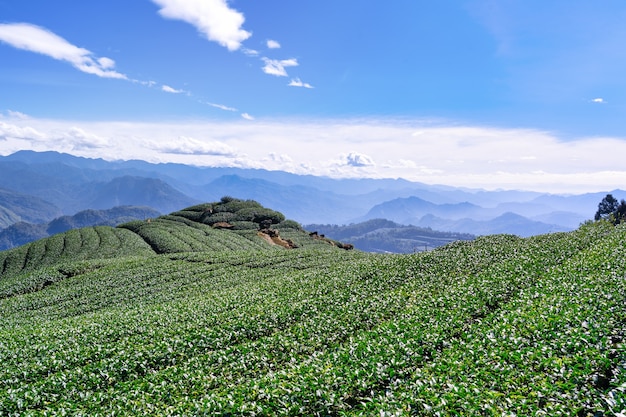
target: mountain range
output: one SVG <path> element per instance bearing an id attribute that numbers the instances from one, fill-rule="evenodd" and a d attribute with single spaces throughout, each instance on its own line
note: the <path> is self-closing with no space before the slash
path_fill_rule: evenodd
<path id="1" fill-rule="evenodd" d="M 524 236 L 575 229 L 582 222 L 593 217 L 598 204 L 607 193 L 612 193 L 617 199 L 626 198 L 626 190 L 612 190 L 576 195 L 560 195 L 518 190 L 501 190 L 491 191 L 422 184 L 401 179 L 337 179 L 254 169 L 203 167 L 169 163 L 157 164 L 137 160 L 109 161 L 79 157 L 55 152 L 20 151 L 0 158 L 0 230 L 20 222 L 44 224 L 60 216 L 69 215 L 88 209 L 106 210 L 118 206 L 146 206 L 164 214 L 198 203 L 217 200 L 224 196 L 255 200 L 266 206 L 274 207 L 290 218 L 303 224 L 352 224 L 374 219 L 387 219 L 402 225 L 412 225 L 447 232 L 475 234 L 509 233 Z"/>

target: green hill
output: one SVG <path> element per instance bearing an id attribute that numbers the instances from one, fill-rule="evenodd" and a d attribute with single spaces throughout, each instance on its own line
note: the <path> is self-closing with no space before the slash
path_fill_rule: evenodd
<path id="1" fill-rule="evenodd" d="M 13 248 L 30 242 L 73 229 L 84 227 L 106 225 L 113 226 L 136 219 L 140 219 L 158 216 L 160 213 L 148 207 L 134 206 L 120 206 L 105 210 L 85 210 L 77 213 L 71 216 L 66 215 L 58 217 L 47 223 L 36 224 L 24 222 L 18 222 L 4 229 L 0 230 L 0 251 Z"/>
<path id="2" fill-rule="evenodd" d="M 279 213 L 252 202 L 225 198 L 220 202 L 195 206 L 166 216 L 113 228 L 103 227 L 74 230 L 0 254 L 0 415 L 310 415 L 329 416 L 462 415 L 530 415 L 621 416 L 626 408 L 626 227 L 599 222 L 586 224 L 576 231 L 524 238 L 496 235 L 455 242 L 428 252 L 406 255 L 387 255 L 342 250 L 326 241 L 314 238 Z"/>

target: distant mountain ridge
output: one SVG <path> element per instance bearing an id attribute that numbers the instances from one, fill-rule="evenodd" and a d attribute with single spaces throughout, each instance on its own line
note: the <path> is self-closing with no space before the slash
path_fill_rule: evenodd
<path id="1" fill-rule="evenodd" d="M 21 221 L 28 222 L 37 222 L 41 220 L 50 220 L 62 214 L 60 209 L 56 206 L 36 196 L 21 193 L 16 191 L 0 188 L 0 230 L 13 224 Z"/>
<path id="2" fill-rule="evenodd" d="M 465 233 L 443 232 L 422 227 L 403 225 L 384 219 L 373 219 L 360 223 L 340 226 L 336 225 L 322 225 L 318 224 L 304 225 L 305 229 L 314 231 L 330 238 L 351 243 L 355 248 L 363 251 L 384 253 L 388 252 L 395 253 L 411 253 L 431 250 L 454 241 L 463 240 L 473 240 L 476 236 Z"/>
<path id="3" fill-rule="evenodd" d="M 107 209 L 120 205 L 136 205 L 149 206 L 160 212 L 168 212 L 203 201 L 212 201 L 226 195 L 253 200 L 281 211 L 287 216 L 303 224 L 348 224 L 378 218 L 386 218 L 400 224 L 423 226 L 427 223 L 435 225 L 432 215 L 437 218 L 437 223 L 448 230 L 477 234 L 481 230 L 500 230 L 510 233 L 518 233 L 521 219 L 501 215 L 512 213 L 532 223 L 532 234 L 560 230 L 572 230 L 585 220 L 592 218 L 599 202 L 609 192 L 618 199 L 626 198 L 626 191 L 618 190 L 577 195 L 556 195 L 527 191 L 510 190 L 496 191 L 476 190 L 418 183 L 400 179 L 336 179 L 256 169 L 197 167 L 181 164 L 155 164 L 137 160 L 123 161 L 109 161 L 85 158 L 53 152 L 20 151 L 8 156 L 0 156 L 0 189 L 37 199 L 43 209 L 30 211 L 31 215 L 25 220 L 25 213 L 18 214 L 10 207 L 6 196 L 0 195 L 0 228 L 21 221 L 45 223 L 60 215 L 71 215 L 85 209 Z M 471 221 L 498 223 L 497 228 L 476 224 L 472 231 L 453 229 L 462 225 L 467 226 Z"/>
<path id="4" fill-rule="evenodd" d="M 545 215 L 546 220 L 566 220 L 561 224 L 552 224 L 526 217 L 508 210 L 514 210 L 517 205 L 512 203 L 500 204 L 492 208 L 484 208 L 467 202 L 452 204 L 434 204 L 416 197 L 394 199 L 373 207 L 366 215 L 364 219 L 379 218 L 385 218 L 403 224 L 409 224 L 449 232 L 467 233 L 475 235 L 481 235 L 505 233 L 515 234 L 524 237 L 539 234 L 570 230 L 585 220 L 583 216 L 568 212 L 551 212 Z M 519 209 L 530 207 L 529 213 L 535 213 L 539 205 L 532 203 L 517 203 Z"/>

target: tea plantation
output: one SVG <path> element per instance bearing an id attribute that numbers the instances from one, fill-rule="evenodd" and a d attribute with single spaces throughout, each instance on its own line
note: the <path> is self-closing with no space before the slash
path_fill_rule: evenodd
<path id="1" fill-rule="evenodd" d="M 225 198 L 219 202 L 192 207 L 170 215 L 113 228 L 99 227 L 74 230 L 0 253 L 0 416 L 216 415 L 243 416 L 303 415 L 320 416 L 626 416 L 626 227 L 605 222 L 588 223 L 573 232 L 522 238 L 500 234 L 451 244 L 429 252 L 407 255 L 382 255 L 342 249 L 350 246 L 309 236 L 298 224 L 254 202 Z"/>

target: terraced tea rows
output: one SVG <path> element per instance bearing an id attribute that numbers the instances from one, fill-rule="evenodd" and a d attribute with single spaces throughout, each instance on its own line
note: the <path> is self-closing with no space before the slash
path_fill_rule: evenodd
<path id="1" fill-rule="evenodd" d="M 461 415 L 622 415 L 626 406 L 626 351 L 624 344 L 626 318 L 626 229 L 596 222 L 573 232 L 522 239 L 511 236 L 490 236 L 417 255 L 377 255 L 344 251 L 324 245 L 290 250 L 265 250 L 190 252 L 67 263 L 12 277 L 0 306 L 0 414 L 61 415 Z M 18 292 L 19 279 L 42 280 L 36 276 L 66 270 L 64 278 L 25 294 Z"/>
<path id="2" fill-rule="evenodd" d="M 115 228 L 104 226 L 96 226 L 72 230 L 33 242 L 17 248 L 0 252 L 0 277 L 31 271 L 44 266 L 57 264 L 64 261 L 74 261 L 82 259 L 89 259 L 114 258 L 132 255 L 145 256 L 153 253 L 148 244 L 139 236 L 125 229 Z"/>

